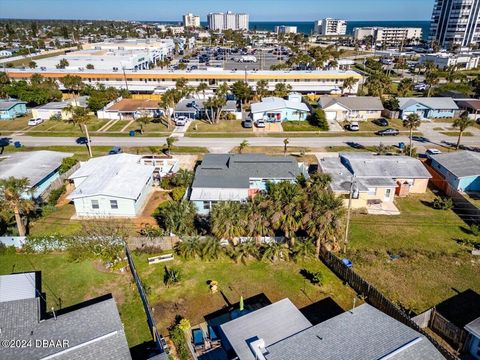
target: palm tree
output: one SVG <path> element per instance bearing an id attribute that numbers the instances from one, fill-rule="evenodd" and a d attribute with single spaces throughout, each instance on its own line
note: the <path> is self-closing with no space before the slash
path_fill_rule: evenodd
<path id="1" fill-rule="evenodd" d="M 433 88 L 433 86 L 439 83 L 440 78 L 437 70 L 427 70 L 427 71 L 425 75 L 425 84 L 428 84 L 427 97 L 429 97 L 431 96 L 431 92 Z"/>
<path id="2" fill-rule="evenodd" d="M 295 260 L 301 259 L 304 260 L 309 257 L 312 257 L 315 253 L 315 247 L 314 243 L 310 240 L 306 239 L 308 240 L 302 240 L 297 242 L 292 250 L 293 256 Z"/>
<path id="3" fill-rule="evenodd" d="M 404 97 L 409 95 L 413 87 L 413 80 L 410 78 L 405 78 L 401 80 L 398 86 L 397 91 L 398 96 Z"/>
<path id="4" fill-rule="evenodd" d="M 196 209 L 194 204 L 189 201 L 183 201 L 177 202 L 171 201 L 160 207 L 155 211 L 153 216 L 155 217 L 160 227 L 169 233 L 173 233 L 178 235 L 193 234 L 195 229 L 194 225 L 196 214 Z"/>
<path id="5" fill-rule="evenodd" d="M 455 119 L 452 126 L 459 129 L 459 134 L 456 146 L 457 151 L 459 149 L 462 137 L 463 134 L 466 129 L 474 124 L 474 120 L 470 119 L 467 111 L 464 111 L 460 117 L 460 118 Z"/>
<path id="6" fill-rule="evenodd" d="M 198 256 L 203 256 L 203 250 L 198 237 L 189 237 L 184 240 L 179 241 L 175 246 L 176 253 L 186 259 L 192 258 L 196 258 Z"/>
<path id="7" fill-rule="evenodd" d="M 240 260 L 244 265 L 248 259 L 253 258 L 257 258 L 259 253 L 257 244 L 253 241 L 249 240 L 251 241 L 246 241 L 239 244 L 235 246 L 230 245 L 227 249 L 227 252 L 231 258 L 233 258 L 237 264 Z"/>
<path id="8" fill-rule="evenodd" d="M 286 156 L 288 148 L 289 140 L 288 138 L 287 138 L 283 140 L 284 148 L 284 155 Z"/>
<path id="9" fill-rule="evenodd" d="M 64 108 L 64 112 L 70 115 L 68 122 L 79 126 L 80 130 L 85 134 L 87 141 L 87 147 L 90 159 L 93 155 L 92 154 L 90 139 L 88 129 L 88 124 L 91 119 L 89 109 L 78 106 L 70 105 Z"/>
<path id="10" fill-rule="evenodd" d="M 278 259 L 283 260 L 288 260 L 289 258 L 289 250 L 286 244 L 275 242 L 270 243 L 265 246 L 264 247 L 262 256 L 262 260 L 268 260 L 272 262 L 274 262 L 278 260 Z"/>
<path id="11" fill-rule="evenodd" d="M 244 140 L 240 143 L 239 148 L 239 153 L 242 154 L 243 150 L 249 146 L 249 142 L 246 140 Z"/>
<path id="12" fill-rule="evenodd" d="M 409 137 L 410 141 L 409 148 L 409 156 L 412 156 L 412 146 L 413 130 L 418 128 L 421 124 L 421 120 L 419 115 L 416 113 L 411 113 L 413 114 L 409 114 L 405 120 L 403 120 L 403 125 L 404 127 L 409 129 Z"/>
<path id="13" fill-rule="evenodd" d="M 247 208 L 245 212 L 247 235 L 256 239 L 257 245 L 260 245 L 260 237 L 275 235 L 270 221 L 272 209 L 272 204 L 269 198 L 261 193 L 255 196 L 251 201 L 247 203 Z"/>
<path id="14" fill-rule="evenodd" d="M 202 259 L 207 260 L 218 259 L 221 254 L 223 250 L 219 240 L 213 237 L 209 237 L 202 245 L 200 255 Z"/>
<path id="15" fill-rule="evenodd" d="M 151 116 L 150 117 L 150 112 L 146 111 L 141 111 L 140 116 L 134 120 L 140 125 L 140 132 L 143 136 L 144 126 L 148 124 L 153 120 Z"/>
<path id="16" fill-rule="evenodd" d="M 256 93 L 260 100 L 267 95 L 268 95 L 269 92 L 268 87 L 268 81 L 266 80 L 258 80 L 256 84 Z"/>
<path id="17" fill-rule="evenodd" d="M 196 90 L 198 93 L 202 93 L 203 97 L 204 101 L 206 97 L 205 96 L 206 90 L 210 89 L 209 88 L 208 84 L 204 82 L 202 82 L 197 86 Z"/>
<path id="18" fill-rule="evenodd" d="M 17 226 L 19 236 L 26 236 L 26 231 L 22 216 L 27 215 L 34 209 L 34 201 L 24 198 L 24 194 L 29 191 L 29 180 L 26 178 L 18 179 L 12 177 L 5 179 L 0 179 L 0 203 L 4 205 L 8 211 L 13 212 Z"/>
<path id="19" fill-rule="evenodd" d="M 288 95 L 292 88 L 290 84 L 280 83 L 275 84 L 274 95 L 278 97 L 283 97 L 281 98 L 288 96 Z"/>
<path id="20" fill-rule="evenodd" d="M 348 90 L 352 91 L 351 90 L 358 81 L 359 80 L 352 77 L 351 77 L 344 79 L 342 86 L 342 91 L 344 94 L 346 89 L 349 92 Z"/>
<path id="21" fill-rule="evenodd" d="M 166 138 L 167 153 L 170 154 L 171 152 L 171 150 L 174 144 L 178 139 L 177 137 L 170 136 Z"/>
<path id="22" fill-rule="evenodd" d="M 210 213 L 210 222 L 212 234 L 221 239 L 227 239 L 232 241 L 235 238 L 244 235 L 246 232 L 245 228 L 246 224 L 246 217 L 244 216 L 246 208 L 245 205 L 239 202 L 231 201 L 224 201 L 216 204 L 212 209 Z"/>

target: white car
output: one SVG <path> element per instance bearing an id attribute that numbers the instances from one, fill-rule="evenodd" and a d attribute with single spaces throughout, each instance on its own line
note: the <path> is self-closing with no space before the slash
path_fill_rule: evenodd
<path id="1" fill-rule="evenodd" d="M 257 128 L 265 128 L 266 126 L 265 121 L 261 119 L 260 119 L 255 122 L 257 123 L 255 123 Z"/>
<path id="2" fill-rule="evenodd" d="M 179 116 L 179 117 L 175 119 L 175 122 L 176 126 L 185 126 L 187 121 L 187 118 L 184 116 Z"/>
<path id="3" fill-rule="evenodd" d="M 43 123 L 44 120 L 40 118 L 33 118 L 28 121 L 28 126 L 35 126 L 40 124 Z"/>
<path id="4" fill-rule="evenodd" d="M 359 131 L 359 123 L 357 121 L 353 121 L 349 123 L 348 129 L 351 131 Z"/>
<path id="5" fill-rule="evenodd" d="M 427 149 L 425 153 L 425 155 L 429 158 L 433 155 L 443 154 L 442 153 L 440 150 L 433 148 L 430 149 Z"/>

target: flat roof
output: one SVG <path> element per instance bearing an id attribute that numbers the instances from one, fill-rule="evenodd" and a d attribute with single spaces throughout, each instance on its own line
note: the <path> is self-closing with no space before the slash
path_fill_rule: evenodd
<path id="1" fill-rule="evenodd" d="M 28 272 L 26 273 L 20 273 L 4 275 L 0 275 L 0 303 L 10 301 L 26 299 L 32 299 L 36 297 L 36 272 Z"/>
<path id="2" fill-rule="evenodd" d="M 464 177 L 476 176 L 480 176 L 480 153 L 468 151 L 455 151 L 457 152 L 444 153 L 430 156 L 431 158 L 445 168 L 454 175 L 459 178 Z"/>

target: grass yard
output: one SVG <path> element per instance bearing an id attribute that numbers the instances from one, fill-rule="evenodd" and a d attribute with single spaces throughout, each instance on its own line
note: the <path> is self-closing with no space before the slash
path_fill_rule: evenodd
<path id="1" fill-rule="evenodd" d="M 68 204 L 57 208 L 50 214 L 30 223 L 29 230 L 29 234 L 33 236 L 58 234 L 65 235 L 71 235 L 81 230 L 81 221 L 70 220 L 75 213 L 75 209 L 73 204 Z"/>
<path id="2" fill-rule="evenodd" d="M 281 123 L 284 131 L 286 132 L 293 131 L 323 131 L 316 126 L 311 125 L 308 121 L 286 121 Z"/>
<path id="3" fill-rule="evenodd" d="M 458 137 L 459 133 L 458 131 L 442 131 L 441 134 L 448 136 L 454 137 Z M 475 135 L 471 132 L 465 131 L 462 136 L 464 136 L 470 137 Z"/>
<path id="4" fill-rule="evenodd" d="M 253 133 L 252 129 L 247 129 L 243 128 L 241 120 L 222 120 L 215 124 L 211 124 L 204 120 L 194 120 L 190 126 L 187 131 L 187 134 L 208 133 L 231 133 L 240 132 L 249 133 Z"/>
<path id="5" fill-rule="evenodd" d="M 404 131 L 406 130 L 403 126 L 402 120 L 398 119 L 388 119 L 389 125 L 385 127 L 380 126 L 374 123 L 372 120 L 363 121 L 359 121 L 360 131 L 377 131 L 382 130 L 388 128 L 395 128 L 401 130 L 399 131 Z"/>
<path id="6" fill-rule="evenodd" d="M 13 120 L 1 120 L 0 123 L 0 133 L 4 131 L 8 131 L 9 132 L 21 130 L 30 128 L 28 126 L 28 121 L 31 117 L 30 115 L 26 115 L 21 117 L 20 117 Z"/>
<path id="7" fill-rule="evenodd" d="M 149 297 L 151 304 L 155 310 L 155 315 L 159 329 L 162 333 L 166 334 L 166 329 L 174 320 L 176 315 L 180 315 L 189 319 L 192 325 L 204 322 L 204 316 L 221 309 L 227 305 L 221 291 L 230 303 L 238 303 L 241 294 L 245 299 L 263 292 L 272 303 L 287 297 L 299 308 L 329 297 L 344 309 L 350 309 L 355 293 L 341 282 L 333 273 L 320 262 L 312 259 L 304 262 L 278 262 L 274 264 L 260 261 L 248 261 L 246 265 L 240 263 L 236 265 L 231 259 L 223 258 L 209 262 L 198 260 L 184 260 L 176 256 L 174 260 L 164 264 L 148 265 L 147 256 L 142 254 L 136 257 L 136 265 L 143 282 L 151 289 Z M 170 268 L 174 267 L 180 270 L 182 279 L 178 285 L 167 287 L 163 284 L 164 265 Z M 301 268 L 311 271 L 319 271 L 323 276 L 323 283 L 322 287 L 313 285 L 304 279 L 300 272 Z M 210 280 L 218 281 L 220 292 L 211 295 L 207 282 Z"/>
<path id="8" fill-rule="evenodd" d="M 396 204 L 401 212 L 400 216 L 376 216 L 356 214 L 352 217 L 348 255 L 353 261 L 356 270 L 369 281 L 385 293 L 388 298 L 417 313 L 424 311 L 461 291 L 471 289 L 480 293 L 480 259 L 474 259 L 470 253 L 471 248 L 460 243 L 465 240 L 474 240 L 474 236 L 469 233 L 467 225 L 451 210 L 435 210 L 430 205 L 436 195 L 429 191 L 425 194 L 411 195 L 407 198 L 397 199 Z M 401 255 L 399 260 L 390 260 L 388 254 Z"/>
<path id="9" fill-rule="evenodd" d="M 0 255 L 0 274 L 8 274 L 12 272 L 33 271 L 41 271 L 42 279 L 42 290 L 46 293 L 47 309 L 54 307 L 57 311 L 60 307 L 64 308 L 105 294 L 112 293 L 120 313 L 130 347 L 140 344 L 151 339 L 142 305 L 135 286 L 133 286 L 130 273 L 121 274 L 102 271 L 103 266 L 96 262 L 89 260 L 76 263 L 71 261 L 66 253 L 44 254 L 27 254 L 19 253 L 12 255 Z"/>
<path id="10" fill-rule="evenodd" d="M 175 127 L 171 126 L 169 130 L 166 125 L 162 123 L 154 123 L 152 122 L 145 125 L 144 126 L 144 136 L 148 136 L 150 134 L 148 133 L 157 132 L 161 132 L 167 134 L 171 133 Z M 125 131 L 127 133 L 132 130 L 140 130 L 140 124 L 136 122 L 132 122 L 127 128 Z M 111 131 L 110 129 L 107 131 Z"/>

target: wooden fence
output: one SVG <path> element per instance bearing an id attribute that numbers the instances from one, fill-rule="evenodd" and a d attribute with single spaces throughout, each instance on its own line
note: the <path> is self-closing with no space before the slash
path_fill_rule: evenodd
<path id="1" fill-rule="evenodd" d="M 344 265 L 341 260 L 334 255 L 330 251 L 323 250 L 320 256 L 321 260 L 341 279 L 351 287 L 360 295 L 365 297 L 365 301 L 393 318 L 399 321 L 425 336 L 441 353 L 445 357 L 450 360 L 458 360 L 459 358 L 454 354 L 444 347 L 422 329 L 402 310 L 385 297 L 382 293 L 360 276 L 353 270 Z"/>
<path id="2" fill-rule="evenodd" d="M 65 173 L 60 175 L 57 179 L 50 184 L 40 196 L 43 201 L 47 202 L 49 197 L 51 193 L 51 192 L 59 188 L 64 184 L 65 180 L 77 170 L 79 169 L 81 163 L 77 163 Z"/>
<path id="3" fill-rule="evenodd" d="M 159 248 L 162 250 L 172 250 L 175 246 L 180 240 L 178 237 L 164 236 L 166 237 L 148 237 L 142 236 L 144 237 L 129 237 L 127 242 L 130 249 L 141 249 L 147 247 Z"/>

